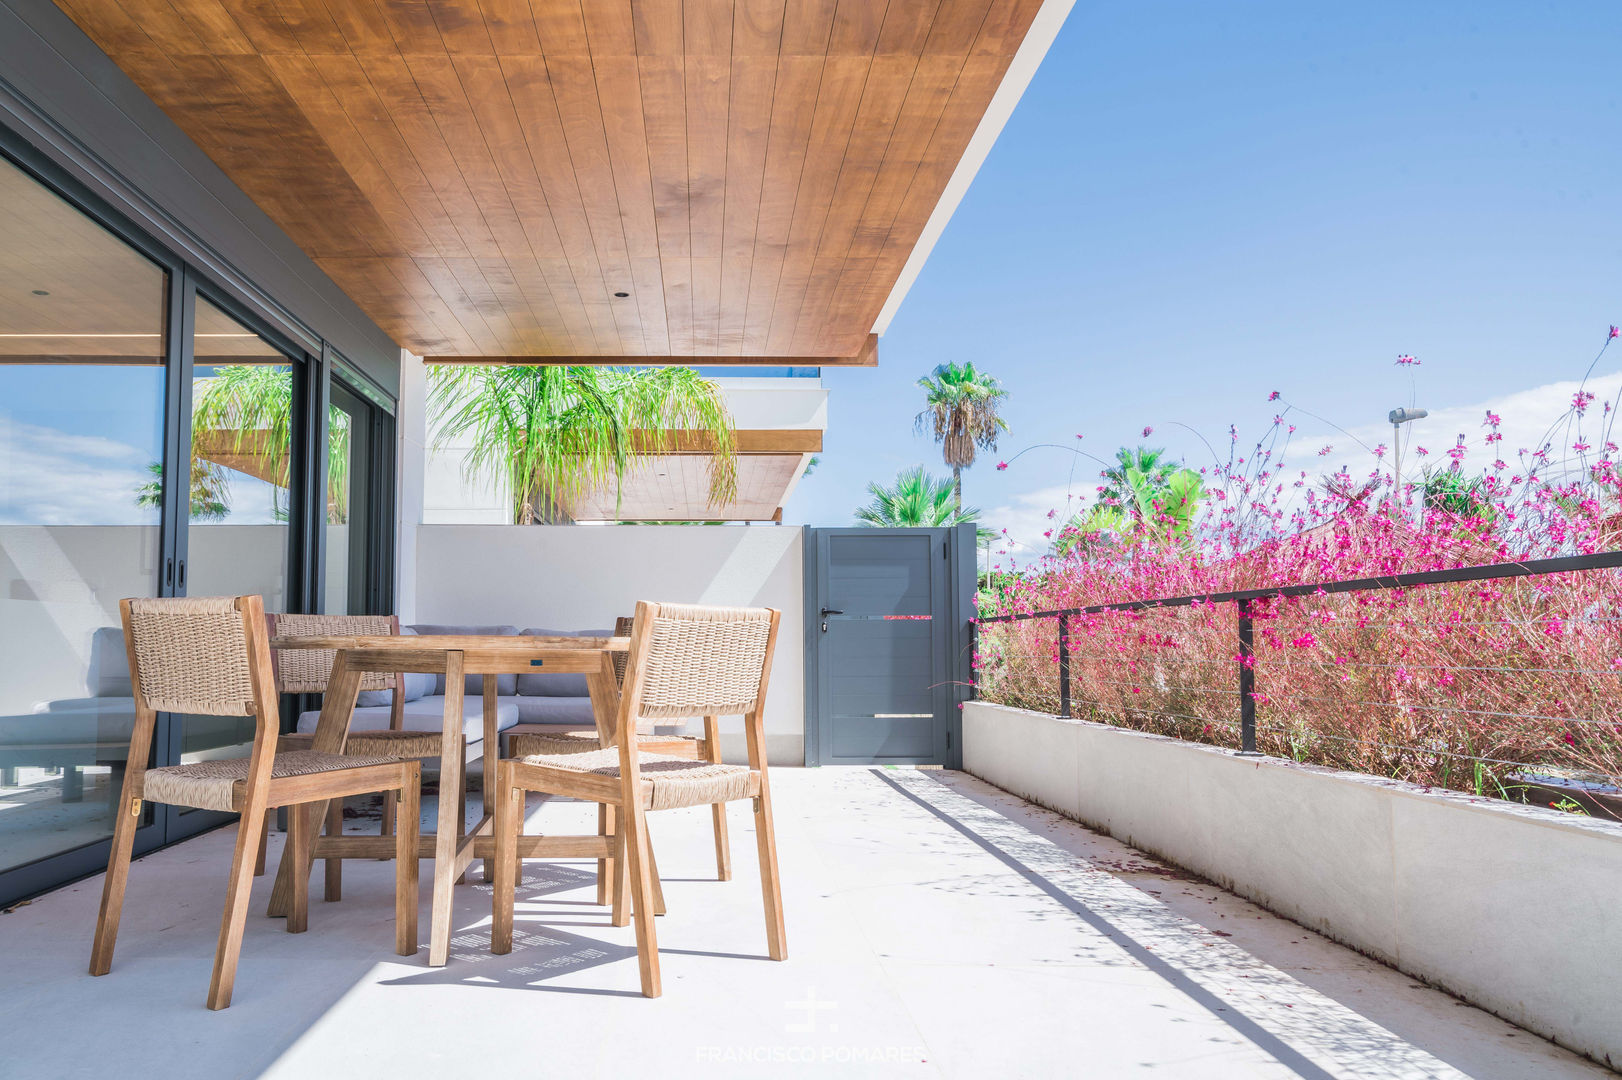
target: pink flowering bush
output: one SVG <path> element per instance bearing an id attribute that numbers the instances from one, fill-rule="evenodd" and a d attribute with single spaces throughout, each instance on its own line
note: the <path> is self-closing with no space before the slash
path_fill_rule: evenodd
<path id="1" fill-rule="evenodd" d="M 1511 579 L 1254 601 L 1254 671 L 1259 750 L 1298 760 L 1490 795 L 1511 794 L 1519 773 L 1557 774 L 1622 785 L 1622 570 L 1602 569 Z M 1455 446 L 1427 478 L 1404 473 L 1404 490 L 1392 491 L 1392 472 L 1378 461 L 1365 477 L 1339 473 L 1319 482 L 1280 466 L 1293 429 L 1286 408 L 1245 454 L 1233 430 L 1228 459 L 1200 471 L 1206 485 L 1195 528 L 1177 527 L 1170 514 L 1131 522 L 1031 565 L 995 573 L 996 594 L 981 597 L 985 616 L 1331 581 L 1622 549 L 1622 494 L 1611 427 L 1617 407 L 1581 390 L 1542 445 L 1509 452 L 1502 446 L 1501 417 L 1487 412 L 1480 439 L 1494 460 L 1476 474 L 1466 474 Z M 1190 606 L 1074 616 L 1069 623 L 1073 713 L 1080 717 L 1226 746 L 1239 745 L 1237 605 L 1200 603 Z M 983 625 L 976 662 L 980 697 L 1052 713 L 1058 709 L 1057 621 L 1046 619 Z"/>

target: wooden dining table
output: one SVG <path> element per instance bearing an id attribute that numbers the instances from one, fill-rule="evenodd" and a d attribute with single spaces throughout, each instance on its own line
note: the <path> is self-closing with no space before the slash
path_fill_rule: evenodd
<path id="1" fill-rule="evenodd" d="M 496 676 L 504 674 L 585 674 L 601 745 L 611 745 L 619 696 L 613 667 L 613 654 L 629 651 L 629 638 L 455 635 L 277 637 L 269 643 L 274 650 L 332 650 L 336 655 L 311 749 L 337 754 L 343 751 L 364 673 L 431 673 L 445 676 L 437 829 L 421 836 L 419 855 L 434 859 L 429 966 L 443 966 L 449 957 L 453 887 L 475 858 L 484 858 L 487 881 L 495 851 L 491 794 L 499 751 L 496 723 Z M 462 790 L 465 677 L 482 675 L 484 798 L 483 814 L 470 830 L 462 831 L 463 809 L 455 795 Z M 383 837 L 348 836 L 316 840 L 299 860 L 285 848 L 268 912 L 273 916 L 285 913 L 294 872 L 308 874 L 315 857 L 328 852 L 340 857 L 391 857 L 382 849 Z M 527 857 L 611 858 L 610 839 L 603 837 L 522 837 L 519 854 Z M 311 803 L 292 811 L 306 813 L 304 836 L 314 836 L 316 823 L 325 820 L 326 804 Z"/>

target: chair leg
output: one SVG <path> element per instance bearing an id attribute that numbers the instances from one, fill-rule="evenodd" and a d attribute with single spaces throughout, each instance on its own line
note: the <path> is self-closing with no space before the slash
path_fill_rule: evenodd
<path id="1" fill-rule="evenodd" d="M 609 894 L 610 884 L 613 873 L 613 859 L 597 859 L 596 903 L 600 906 L 607 906 L 610 900 Z M 598 826 L 598 835 L 604 837 L 612 835 L 611 819 L 612 807 L 604 803 L 599 803 L 597 808 Z"/>
<path id="2" fill-rule="evenodd" d="M 647 846 L 649 869 L 652 881 L 654 904 L 654 914 L 661 916 L 666 913 L 665 902 L 656 858 L 650 836 Z"/>
<path id="3" fill-rule="evenodd" d="M 610 806 L 609 827 L 613 830 L 611 850 L 616 854 L 609 860 L 611 877 L 610 884 L 611 925 L 622 928 L 630 923 L 630 864 L 627 854 L 627 815 L 618 812 L 619 808 Z"/>
<path id="4" fill-rule="evenodd" d="M 309 853 L 316 824 L 315 806 L 300 804 L 289 807 L 288 822 L 287 852 L 283 857 L 292 859 L 288 909 L 286 915 L 286 929 L 288 933 L 302 933 L 308 929 L 308 897 L 311 862 Z"/>
<path id="5" fill-rule="evenodd" d="M 132 852 L 133 840 L 140 821 L 140 800 L 128 796 L 126 783 L 126 795 L 120 802 L 94 939 L 89 974 L 99 976 L 109 973 L 118 930 Z"/>
<path id="6" fill-rule="evenodd" d="M 413 956 L 418 949 L 419 878 L 420 782 L 421 761 L 404 762 L 404 776 L 399 794 L 400 819 L 395 830 L 396 892 L 396 951 L 401 956 Z"/>
<path id="7" fill-rule="evenodd" d="M 495 836 L 494 881 L 492 904 L 491 953 L 506 954 L 511 951 L 516 882 L 519 866 L 517 854 L 517 835 L 523 825 L 522 804 L 523 792 L 512 790 L 510 768 L 506 761 L 496 763 L 496 778 L 486 778 L 486 799 L 493 807 Z"/>
<path id="8" fill-rule="evenodd" d="M 397 793 L 393 792 L 384 792 L 383 797 L 381 816 L 381 826 L 380 835 L 387 836 L 394 835 L 395 829 Z"/>
<path id="9" fill-rule="evenodd" d="M 324 901 L 335 902 L 341 900 L 342 880 L 342 859 L 335 855 L 328 855 L 324 860 Z M 343 799 L 335 798 L 328 801 L 325 834 L 330 837 L 341 837 L 343 832 Z"/>
<path id="10" fill-rule="evenodd" d="M 265 869 L 267 854 L 268 837 L 272 827 L 274 809 L 267 809 L 266 814 L 266 820 L 260 834 L 254 872 L 255 877 L 263 876 Z"/>
<path id="11" fill-rule="evenodd" d="M 760 867 L 768 944 L 768 955 L 775 960 L 786 960 L 786 945 L 780 880 L 778 871 L 774 828 L 769 793 L 764 787 L 764 773 L 761 794 L 754 799 L 754 812 L 757 841 L 758 860 Z"/>
<path id="12" fill-rule="evenodd" d="M 209 1010 L 219 1010 L 230 1006 L 237 966 L 251 898 L 253 857 L 266 824 L 266 814 L 258 812 L 245 812 L 241 816 L 207 1003 Z"/>
<path id="13" fill-rule="evenodd" d="M 714 803 L 712 807 L 712 816 L 718 881 L 731 881 L 730 845 L 725 803 Z M 722 758 L 718 717 L 707 715 L 704 719 L 705 736 L 700 747 L 700 757 L 715 763 L 722 763 Z"/>
<path id="14" fill-rule="evenodd" d="M 661 996 L 653 882 L 649 852 L 645 812 L 638 802 L 622 808 L 624 846 L 629 864 L 639 965 L 641 988 L 644 997 L 655 998 Z"/>
<path id="15" fill-rule="evenodd" d="M 731 881 L 730 845 L 726 809 L 726 803 L 714 803 L 712 807 L 712 814 L 718 881 Z"/>

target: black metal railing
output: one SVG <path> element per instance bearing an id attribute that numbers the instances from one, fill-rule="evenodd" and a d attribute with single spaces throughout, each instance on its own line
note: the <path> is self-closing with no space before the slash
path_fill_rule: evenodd
<path id="1" fill-rule="evenodd" d="M 1533 577 L 1551 574 L 1622 567 L 1622 551 L 1609 551 L 1586 555 L 1559 557 L 1278 587 L 1141 600 L 989 616 L 975 620 L 974 654 L 979 657 L 979 634 L 981 626 L 1049 619 L 1057 620 L 1057 646 L 1059 717 L 1072 718 L 1071 621 L 1077 616 L 1232 603 L 1236 605 L 1238 650 L 1235 661 L 1240 733 L 1240 754 L 1257 755 L 1255 669 L 1253 604 L 1260 601 L 1346 593 L 1402 589 L 1422 586 Z M 971 696 L 978 696 L 979 675 L 975 671 Z"/>

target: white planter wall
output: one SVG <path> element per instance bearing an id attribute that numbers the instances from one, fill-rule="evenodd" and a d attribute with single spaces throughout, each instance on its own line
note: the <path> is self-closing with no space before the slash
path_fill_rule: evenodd
<path id="1" fill-rule="evenodd" d="M 976 776 L 1177 864 L 1296 921 L 1607 1064 L 1622 1064 L 1622 824 L 1265 758 L 1241 758 L 1218 748 L 980 702 L 964 705 L 964 768 Z"/>
<path id="2" fill-rule="evenodd" d="M 611 627 L 617 615 L 632 613 L 637 600 L 775 607 L 783 611 L 766 705 L 767 758 L 772 765 L 803 765 L 804 702 L 802 536 L 800 528 L 774 526 L 590 526 L 422 525 L 414 529 L 414 596 L 401 598 L 400 609 L 408 622 L 490 624 L 567 629 Z M 722 718 L 723 751 L 728 760 L 745 760 L 741 718 Z"/>

